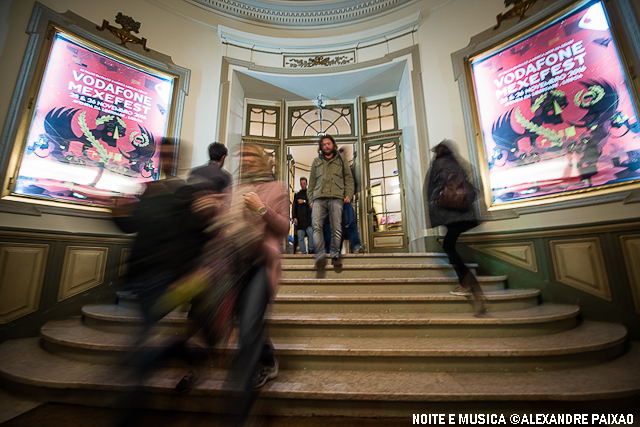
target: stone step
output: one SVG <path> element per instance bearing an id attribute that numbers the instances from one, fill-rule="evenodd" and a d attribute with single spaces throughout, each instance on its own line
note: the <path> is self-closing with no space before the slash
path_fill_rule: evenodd
<path id="1" fill-rule="evenodd" d="M 279 292 L 274 301 L 273 314 L 296 313 L 322 313 L 385 312 L 390 313 L 401 312 L 405 313 L 416 312 L 473 312 L 472 297 L 455 296 L 445 292 L 427 293 L 374 293 L 367 289 L 367 293 L 347 293 L 343 290 L 336 294 L 328 294 L 317 290 L 315 286 L 308 286 L 305 292 L 296 293 L 290 292 Z M 488 311 L 505 311 L 529 308 L 538 305 L 538 298 L 540 291 L 536 289 L 507 289 L 509 290 L 489 291 L 484 293 Z M 138 309 L 137 299 L 126 293 L 118 292 L 118 305 L 125 308 Z M 185 304 L 174 311 L 189 311 L 190 304 Z M 386 288 L 390 290 L 395 290 L 391 287 Z"/>
<path id="2" fill-rule="evenodd" d="M 87 326 L 94 329 L 107 332 L 129 334 L 136 334 L 141 331 L 143 324 L 143 317 L 139 310 L 135 308 L 129 308 L 118 305 L 87 305 L 82 308 L 82 315 L 83 323 Z M 180 311 L 173 311 L 156 323 L 153 332 L 157 334 L 167 334 L 171 335 L 187 333 L 189 321 L 187 317 L 188 312 Z"/>
<path id="3" fill-rule="evenodd" d="M 411 371 L 488 372 L 539 371 L 591 365 L 613 359 L 622 353 L 627 332 L 625 326 L 596 322 L 586 322 L 571 330 L 546 336 L 498 339 L 474 338 L 461 339 L 455 338 L 312 338 L 306 337 L 272 338 L 281 369 L 290 370 Z M 84 326 L 79 319 L 48 322 L 41 330 L 43 348 L 54 354 L 70 359 L 88 363 L 117 364 L 131 356 L 136 349 L 137 336 L 97 331 Z M 150 337 L 143 349 L 147 351 L 157 351 L 169 345 L 177 337 L 157 335 Z M 193 348 L 206 348 L 205 342 L 197 335 L 189 341 Z"/>
<path id="4" fill-rule="evenodd" d="M 267 383 L 261 390 L 255 413 L 275 415 L 373 417 L 403 417 L 410 423 L 414 414 L 506 414 L 509 425 L 508 415 L 526 410 L 525 414 L 540 412 L 562 414 L 592 411 L 607 412 L 615 398 L 621 402 L 614 402 L 617 413 L 634 413 L 637 409 L 637 397 L 640 392 L 640 344 L 632 343 L 627 352 L 617 359 L 594 366 L 539 372 L 476 373 L 472 372 L 411 372 L 282 370 L 276 379 Z M 5 389 L 13 393 L 44 401 L 115 407 L 132 385 L 130 371 L 121 367 L 77 362 L 53 355 L 41 348 L 37 338 L 6 341 L 0 347 L 0 382 Z M 185 372 L 184 368 L 162 367 L 144 385 L 145 407 L 166 410 L 213 412 L 222 410 L 216 397 L 223 382 L 224 371 L 206 369 L 197 385 L 188 393 L 178 393 L 173 389 Z"/>
<path id="5" fill-rule="evenodd" d="M 116 291 L 116 302 L 120 307 L 137 310 L 140 308 L 137 296 L 133 293 L 129 291 L 126 290 L 122 291 Z M 183 312 L 187 313 L 191 307 L 191 303 L 187 302 L 177 307 L 172 311 L 177 312 Z"/>
<path id="6" fill-rule="evenodd" d="M 341 256 L 344 265 L 374 265 L 382 263 L 393 264 L 449 264 L 448 256 L 444 253 L 393 253 L 388 254 L 347 254 Z M 283 255 L 281 258 L 283 265 L 313 265 L 313 255 L 305 255 L 297 254 L 295 255 Z"/>
<path id="7" fill-rule="evenodd" d="M 527 309 L 489 313 L 483 317 L 476 317 L 469 313 L 380 313 L 376 314 L 358 313 L 287 315 L 267 314 L 266 319 L 269 324 L 269 336 L 274 337 L 315 337 L 410 338 L 445 337 L 457 338 L 474 337 L 480 338 L 497 337 L 533 336 L 569 330 L 577 325 L 578 306 L 566 305 L 549 305 L 545 304 Z M 138 333 L 142 324 L 142 318 L 137 310 L 129 309 L 113 305 L 88 305 L 82 308 L 85 324 L 92 328 L 108 332 L 123 333 Z M 165 334 L 186 333 L 189 321 L 184 312 L 173 312 L 156 324 L 156 332 Z"/>
<path id="8" fill-rule="evenodd" d="M 483 317 L 476 317 L 470 313 L 380 313 L 376 314 L 362 313 L 318 314 L 313 313 L 305 315 L 280 315 L 272 314 L 267 316 L 269 323 L 269 335 L 273 337 L 328 337 L 389 338 L 431 338 L 435 337 L 460 338 L 475 338 L 531 336 L 540 335 L 568 330 L 576 326 L 580 307 L 565 305 L 542 305 L 527 309 L 489 313 Z"/>
<path id="9" fill-rule="evenodd" d="M 327 295 L 392 293 L 397 294 L 426 293 L 448 293 L 460 284 L 457 277 L 416 277 L 412 278 L 340 278 L 324 279 L 320 278 L 302 279 L 280 279 L 279 295 L 292 293 L 297 294 L 323 294 Z M 506 276 L 476 276 L 484 292 L 499 291 L 505 289 Z"/>
<path id="10" fill-rule="evenodd" d="M 310 279 L 281 279 L 278 295 L 298 294 L 329 295 L 358 294 L 366 295 L 373 294 L 407 294 L 438 293 L 447 294 L 459 285 L 457 277 L 423 277 L 421 278 L 346 278 L 320 279 L 316 278 Z M 482 290 L 486 293 L 501 291 L 505 289 L 505 282 L 508 276 L 476 276 Z M 117 291 L 116 295 L 118 304 L 128 308 L 137 308 L 137 298 L 126 291 Z M 179 307 L 176 311 L 188 311 L 188 305 Z"/>
<path id="11" fill-rule="evenodd" d="M 457 296 L 441 293 L 387 294 L 349 294 L 327 295 L 314 293 L 308 294 L 280 293 L 276 296 L 272 310 L 273 314 L 306 313 L 321 313 L 330 314 L 353 313 L 428 313 L 432 312 L 449 313 L 473 312 L 472 297 Z M 538 305 L 538 298 L 540 291 L 536 289 L 511 289 L 507 290 L 488 292 L 484 294 L 487 311 L 509 311 L 530 308 Z"/>
<path id="12" fill-rule="evenodd" d="M 335 267 L 331 265 L 329 258 L 326 268 L 319 270 L 315 269 L 313 264 L 303 265 L 284 265 L 282 269 L 282 279 L 312 279 L 335 278 L 365 278 L 369 277 L 384 278 L 402 278 L 425 277 L 457 277 L 452 265 L 448 264 L 382 264 L 360 265 L 344 265 L 341 267 Z M 476 273 L 477 264 L 466 264 L 475 275 Z"/>

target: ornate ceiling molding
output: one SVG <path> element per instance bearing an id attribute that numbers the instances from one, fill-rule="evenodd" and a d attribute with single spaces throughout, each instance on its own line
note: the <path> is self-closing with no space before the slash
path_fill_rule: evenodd
<path id="1" fill-rule="evenodd" d="M 219 25 L 217 29 L 220 39 L 226 44 L 230 44 L 238 47 L 270 53 L 295 55 L 324 54 L 335 54 L 375 45 L 415 32 L 419 27 L 422 20 L 421 12 L 416 12 L 397 20 L 382 25 L 372 26 L 364 30 L 351 33 L 310 38 L 276 37 L 244 31 Z"/>
<path id="2" fill-rule="evenodd" d="M 251 21 L 272 24 L 295 26 L 315 25 L 341 23 L 371 17 L 405 4 L 413 2 L 415 0 L 355 0 L 326 2 L 315 1 L 301 2 L 272 2 L 265 0 L 245 0 L 241 1 L 231 0 L 184 0 L 186 1 L 212 11 L 237 18 L 243 18 Z"/>

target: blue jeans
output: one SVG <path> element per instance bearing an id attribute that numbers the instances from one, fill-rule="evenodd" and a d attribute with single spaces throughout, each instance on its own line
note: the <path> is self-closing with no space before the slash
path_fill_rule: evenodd
<path id="1" fill-rule="evenodd" d="M 340 247 L 342 232 L 342 222 L 343 200 L 335 198 L 322 198 L 314 200 L 312 210 L 312 219 L 315 245 L 314 250 L 314 258 L 318 260 L 325 256 L 325 244 L 323 236 L 323 224 L 325 217 L 329 217 L 331 229 L 331 248 L 330 252 L 332 258 L 338 258 L 340 254 Z"/>
<path id="2" fill-rule="evenodd" d="M 309 251 L 313 251 L 314 249 L 313 230 L 313 226 L 307 226 L 309 227 L 297 229 L 298 244 L 300 248 L 300 252 L 303 254 L 307 254 L 307 248 L 304 241 L 305 235 L 308 237 L 308 247 Z"/>
<path id="3" fill-rule="evenodd" d="M 255 370 L 259 363 L 271 365 L 275 362 L 273 356 L 274 348 L 267 334 L 267 327 L 264 321 L 264 317 L 270 298 L 269 286 L 265 266 L 254 266 L 250 274 L 251 279 L 238 297 L 236 308 L 239 326 L 238 337 L 239 349 L 228 374 L 225 389 L 236 393 L 229 406 L 233 415 L 237 416 L 237 425 L 241 425 L 248 415 L 256 397 L 257 393 L 253 388 L 253 377 Z"/>
<path id="4" fill-rule="evenodd" d="M 353 207 L 351 203 L 344 203 L 343 210 L 343 228 L 344 226 L 343 234 L 349 239 L 351 250 L 354 251 L 361 245 L 356 222 L 355 213 Z"/>
<path id="5" fill-rule="evenodd" d="M 351 251 L 356 251 L 361 245 L 354 210 L 351 203 L 344 203 L 343 207 L 342 224 L 342 234 L 340 243 L 340 247 L 342 247 L 342 243 L 345 237 L 349 239 Z M 330 245 L 331 235 L 331 228 L 328 223 L 325 222 L 323 232 L 325 243 L 325 247 Z"/>
<path id="6" fill-rule="evenodd" d="M 323 225 L 323 234 L 325 246 L 325 253 L 330 253 L 331 243 L 331 228 L 329 223 L 325 222 Z"/>

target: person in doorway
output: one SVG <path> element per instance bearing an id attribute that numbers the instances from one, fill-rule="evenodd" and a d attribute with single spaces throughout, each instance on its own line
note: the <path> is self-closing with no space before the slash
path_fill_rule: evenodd
<path id="1" fill-rule="evenodd" d="M 308 253 L 313 253 L 314 246 L 313 235 L 313 229 L 311 219 L 311 211 L 307 194 L 307 187 L 308 185 L 306 177 L 301 177 L 300 182 L 301 190 L 295 194 L 292 209 L 292 217 L 296 230 L 299 248 L 302 254 L 307 254 L 307 247 L 308 249 Z M 305 246 L 305 237 L 308 237 L 308 246 Z"/>
<path id="2" fill-rule="evenodd" d="M 353 178 L 348 163 L 338 152 L 338 148 L 334 138 L 329 135 L 325 135 L 320 138 L 319 145 L 319 156 L 312 161 L 309 183 L 308 196 L 312 210 L 312 218 L 314 238 L 314 255 L 316 268 L 321 269 L 326 266 L 325 245 L 323 237 L 323 222 L 325 218 L 329 217 L 332 234 L 330 254 L 334 267 L 340 267 L 342 263 L 340 256 L 340 245 L 342 233 L 342 220 L 343 204 L 350 202 L 354 191 Z"/>
<path id="3" fill-rule="evenodd" d="M 472 204 L 464 209 L 452 209 L 441 206 L 438 201 L 440 195 L 452 174 L 456 174 L 466 180 L 465 184 L 471 201 L 477 199 L 477 193 L 469 181 L 469 174 L 462 160 L 455 155 L 456 150 L 455 143 L 450 140 L 444 140 L 431 150 L 436 153 L 425 179 L 424 192 L 424 199 L 432 228 L 442 225 L 447 226 L 447 232 L 444 239 L 443 248 L 455 270 L 459 280 L 459 285 L 450 294 L 465 296 L 473 296 L 475 314 L 480 315 L 485 312 L 482 291 L 476 278 L 465 264 L 455 248 L 457 240 L 462 233 L 478 225 L 478 220 Z"/>
<path id="4" fill-rule="evenodd" d="M 216 192 L 220 193 L 226 189 L 231 184 L 232 178 L 230 174 L 226 171 L 223 168 L 228 152 L 227 148 L 222 144 L 215 142 L 208 146 L 210 160 L 208 164 L 203 166 L 197 167 L 191 170 L 188 180 L 189 183 L 197 182 L 203 179 L 211 183 L 211 188 Z"/>
<path id="5" fill-rule="evenodd" d="M 365 249 L 361 243 L 357 227 L 356 217 L 352 202 L 343 204 L 342 225 L 342 233 L 340 245 L 341 249 L 345 236 L 349 241 L 352 253 L 364 253 Z M 323 225 L 323 234 L 325 242 L 325 252 L 329 254 L 329 250 L 331 243 L 331 227 L 327 217 Z M 350 163 L 350 170 L 353 178 L 355 193 L 357 193 L 357 181 L 355 177 L 354 168 L 352 163 Z M 339 154 L 343 156 L 345 160 L 348 160 L 348 151 L 342 146 L 339 150 Z"/>

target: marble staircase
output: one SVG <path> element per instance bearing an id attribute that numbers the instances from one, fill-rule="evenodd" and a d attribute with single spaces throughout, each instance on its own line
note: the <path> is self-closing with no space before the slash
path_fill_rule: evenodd
<path id="1" fill-rule="evenodd" d="M 482 317 L 474 317 L 469 299 L 448 294 L 457 284 L 455 273 L 442 254 L 347 255 L 341 269 L 314 270 L 312 257 L 299 255 L 284 256 L 281 288 L 268 315 L 269 330 L 280 365 L 280 375 L 262 389 L 256 411 L 276 415 L 324 415 L 366 417 L 410 417 L 417 412 L 514 412 L 523 408 L 547 411 L 561 404 L 564 410 L 624 408 L 640 396 L 640 344 L 628 341 L 625 326 L 582 319 L 578 306 L 543 304 L 537 289 L 508 289 L 506 276 L 478 277 L 487 299 L 488 313 Z M 130 355 L 142 321 L 134 302 L 122 297 L 113 305 L 85 305 L 79 318 L 48 322 L 41 328 L 41 337 L 4 342 L 0 347 L 0 385 L 9 391 L 45 401 L 102 406 L 117 406 L 118 397 L 131 383 L 129 370 L 120 365 Z M 182 361 L 172 361 L 160 368 L 145 386 L 147 406 L 156 409 L 213 412 L 225 410 L 216 406 L 216 398 L 226 371 L 216 364 L 205 370 L 199 383 L 189 393 L 180 394 L 173 389 L 188 368 Z M 175 311 L 161 320 L 144 351 L 159 350 L 178 334 L 185 334 L 189 323 L 185 311 Z M 203 344 L 195 336 L 192 345 Z"/>

